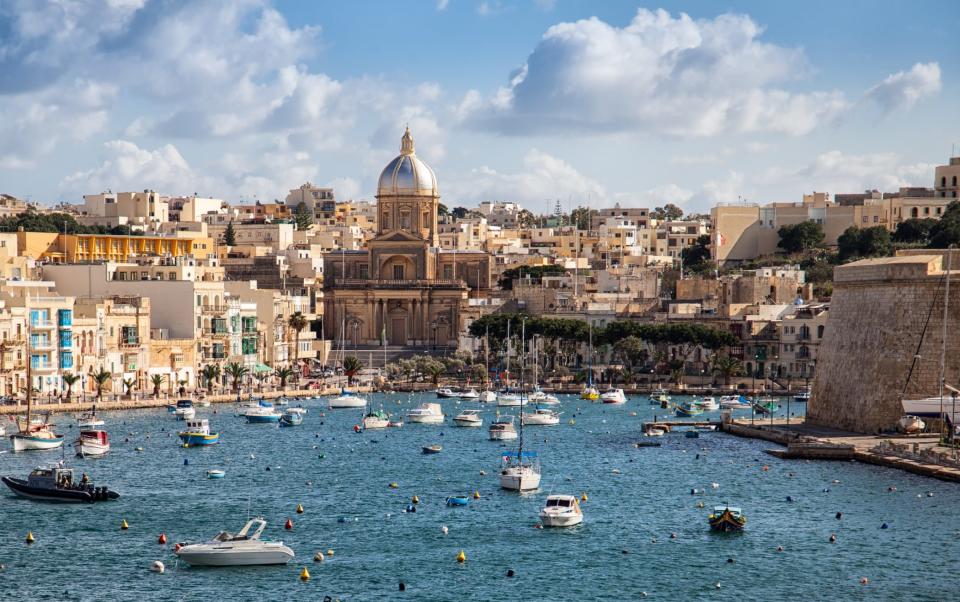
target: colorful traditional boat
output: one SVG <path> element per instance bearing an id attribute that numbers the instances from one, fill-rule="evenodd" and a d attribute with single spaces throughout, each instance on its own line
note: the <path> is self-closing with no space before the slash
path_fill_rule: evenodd
<path id="1" fill-rule="evenodd" d="M 746 523 L 746 519 L 743 515 L 740 508 L 725 506 L 716 506 L 708 518 L 709 524 L 712 531 L 729 532 L 742 531 Z"/>
<path id="2" fill-rule="evenodd" d="M 680 417 L 692 417 L 703 413 L 703 408 L 692 402 L 681 402 L 680 404 L 676 405 L 675 410 L 676 415 Z"/>
<path id="3" fill-rule="evenodd" d="M 218 443 L 219 439 L 219 433 L 211 433 L 209 427 L 209 423 L 207 419 L 195 419 L 191 420 L 187 420 L 187 430 L 177 433 L 185 447 L 206 446 Z"/>
<path id="4" fill-rule="evenodd" d="M 105 454 L 111 449 L 107 432 L 103 430 L 81 430 L 78 438 L 73 443 L 76 455 L 81 457 L 92 456 L 100 456 Z"/>

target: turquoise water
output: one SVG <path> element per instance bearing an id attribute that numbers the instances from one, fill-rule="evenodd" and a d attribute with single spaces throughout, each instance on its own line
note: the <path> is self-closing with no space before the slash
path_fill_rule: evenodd
<path id="1" fill-rule="evenodd" d="M 499 490 L 496 472 L 501 444 L 487 440 L 488 409 L 482 430 L 407 424 L 403 428 L 354 434 L 358 410 L 324 411 L 321 399 L 303 402 L 310 409 L 301 427 L 280 429 L 271 425 L 246 425 L 230 405 L 198 410 L 222 433 L 220 445 L 207 449 L 181 449 L 172 433 L 179 425 L 165 409 L 105 414 L 114 449 L 102 459 L 70 460 L 71 465 L 123 494 L 118 501 L 87 506 L 37 504 L 0 493 L 0 556 L 3 590 L 31 600 L 205 599 L 271 600 L 339 598 L 343 600 L 415 599 L 420 600 L 624 600 L 643 596 L 668 600 L 877 599 L 945 599 L 960 559 L 955 485 L 858 463 L 781 461 L 762 452 L 772 444 L 707 432 L 697 439 L 666 435 L 660 448 L 634 448 L 641 421 L 665 412 L 638 397 L 617 408 L 565 397 L 560 427 L 527 427 L 528 446 L 541 452 L 544 473 L 541 492 L 521 496 Z M 222 569 L 177 567 L 172 542 L 206 540 L 222 529 L 237 530 L 244 524 L 249 504 L 250 514 L 262 514 L 269 522 L 263 538 L 283 541 L 297 552 L 296 559 L 285 567 Z M 535 529 L 539 507 L 550 492 L 588 495 L 584 525 L 566 530 Z M 705 519 L 711 505 L 726 502 L 741 506 L 749 521 L 745 534 L 710 534 Z M 60 459 L 59 451 L 0 455 L 2 474 L 22 476 L 37 464 Z M 403 411 L 433 396 L 376 395 L 389 412 Z M 444 497 L 478 490 L 482 497 L 464 508 L 446 508 Z M 312 562 L 315 551 L 331 549 L 336 555 L 321 564 Z M 224 468 L 228 476 L 219 481 L 204 478 L 209 468 Z M 158 558 L 168 565 L 165 575 L 150 573 L 149 565 Z M 67 416 L 57 418 L 68 440 L 76 434 Z M 442 454 L 422 455 L 420 446 L 441 442 Z M 444 400 L 448 416 L 471 405 Z M 416 513 L 403 513 L 413 494 L 421 499 Z M 305 584 L 297 579 L 303 565 L 313 577 Z M 28 530 L 38 539 L 31 547 L 22 542 Z M 460 566 L 454 559 L 461 548 L 469 560 Z M 162 531 L 170 538 L 166 547 L 155 542 Z M 295 522 L 292 532 L 282 529 L 288 516 Z"/>

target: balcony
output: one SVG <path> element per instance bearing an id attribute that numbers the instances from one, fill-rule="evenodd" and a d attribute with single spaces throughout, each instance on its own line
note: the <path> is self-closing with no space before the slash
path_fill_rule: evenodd
<path id="1" fill-rule="evenodd" d="M 139 336 L 134 337 L 128 337 L 120 340 L 119 344 L 120 348 L 126 348 L 126 349 L 139 347 L 141 344 L 141 340 Z"/>
<path id="2" fill-rule="evenodd" d="M 231 336 L 231 333 L 227 330 L 217 330 L 208 328 L 203 330 L 203 334 L 208 337 L 219 338 L 227 338 Z"/>
<path id="3" fill-rule="evenodd" d="M 41 351 L 49 351 L 54 349 L 53 341 L 47 340 L 39 340 L 31 342 L 30 347 L 32 350 Z"/>
<path id="4" fill-rule="evenodd" d="M 371 279 L 345 278 L 335 278 L 332 283 L 333 287 L 350 288 L 365 288 L 370 287 L 375 288 L 398 289 L 425 288 L 461 288 L 466 286 L 461 279 Z"/>
<path id="5" fill-rule="evenodd" d="M 57 326 L 55 322 L 51 320 L 37 320 L 35 321 L 31 320 L 30 327 L 35 330 L 46 330 L 53 329 Z"/>
<path id="6" fill-rule="evenodd" d="M 37 363 L 31 365 L 31 370 L 34 372 L 51 372 L 57 370 L 57 367 L 55 363 Z"/>
<path id="7" fill-rule="evenodd" d="M 227 305 L 202 305 L 202 312 L 208 314 L 220 314 L 225 313 L 229 310 Z"/>

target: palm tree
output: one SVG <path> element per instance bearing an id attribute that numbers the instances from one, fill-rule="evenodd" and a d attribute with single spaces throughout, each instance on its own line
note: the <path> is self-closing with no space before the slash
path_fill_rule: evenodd
<path id="1" fill-rule="evenodd" d="M 97 401 L 101 401 L 104 387 L 112 380 L 112 373 L 101 367 L 95 372 L 90 371 L 90 375 L 96 385 L 96 397 Z"/>
<path id="2" fill-rule="evenodd" d="M 212 395 L 213 386 L 216 380 L 220 376 L 221 372 L 219 365 L 215 364 L 206 364 L 201 371 L 201 376 L 204 378 L 208 395 Z"/>
<path id="3" fill-rule="evenodd" d="M 224 371 L 232 380 L 233 389 L 235 393 L 238 393 L 240 389 L 241 380 L 249 371 L 249 369 L 235 362 L 226 365 Z"/>
<path id="4" fill-rule="evenodd" d="M 151 383 L 153 386 L 153 393 L 154 397 L 159 397 L 160 393 L 160 389 L 162 385 L 166 379 L 166 376 L 162 374 L 155 374 L 151 376 Z"/>
<path id="5" fill-rule="evenodd" d="M 71 398 L 72 390 L 72 386 L 81 380 L 81 376 L 69 373 L 67 373 L 62 376 L 63 381 L 67 387 L 66 394 L 66 400 L 68 404 Z"/>
<path id="6" fill-rule="evenodd" d="M 441 362 L 431 362 L 425 366 L 425 372 L 431 377 L 433 385 L 436 386 L 439 384 L 439 379 L 446 371 L 446 367 Z"/>
<path id="7" fill-rule="evenodd" d="M 132 391 L 136 386 L 136 380 L 132 379 L 125 379 L 121 382 L 125 389 L 125 393 L 128 397 L 131 396 Z"/>
<path id="8" fill-rule="evenodd" d="M 363 367 L 362 363 L 356 356 L 348 356 L 344 359 L 343 364 L 344 372 L 348 378 L 348 385 L 352 385 L 353 378 Z"/>
<path id="9" fill-rule="evenodd" d="M 285 389 L 287 380 L 293 376 L 294 376 L 295 372 L 292 368 L 288 366 L 284 366 L 276 369 L 275 374 L 280 380 L 282 389 Z"/>
<path id="10" fill-rule="evenodd" d="M 295 364 L 299 364 L 299 338 L 301 331 L 307 327 L 308 321 L 304 315 L 298 311 L 289 316 L 288 321 L 288 325 L 296 334 L 294 344 L 295 359 L 294 360 Z"/>
<path id="11" fill-rule="evenodd" d="M 713 371 L 717 374 L 723 377 L 725 385 L 729 385 L 731 377 L 737 376 L 743 373 L 743 367 L 742 362 L 738 359 L 728 355 L 724 355 L 717 358 L 714 362 Z"/>
<path id="12" fill-rule="evenodd" d="M 260 391 L 263 392 L 263 384 L 267 377 L 268 377 L 268 373 L 264 372 L 259 372 L 254 374 L 254 378 L 258 381 Z"/>

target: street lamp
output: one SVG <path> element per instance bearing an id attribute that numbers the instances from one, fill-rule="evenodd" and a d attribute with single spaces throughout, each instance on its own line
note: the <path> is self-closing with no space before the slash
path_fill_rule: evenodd
<path id="1" fill-rule="evenodd" d="M 758 351 L 755 351 L 754 358 L 754 366 L 751 372 L 752 383 L 751 385 L 753 400 L 751 407 L 751 426 L 753 426 L 755 422 L 755 415 L 757 399 L 756 393 L 755 382 L 758 369 L 758 364 L 760 355 Z"/>

